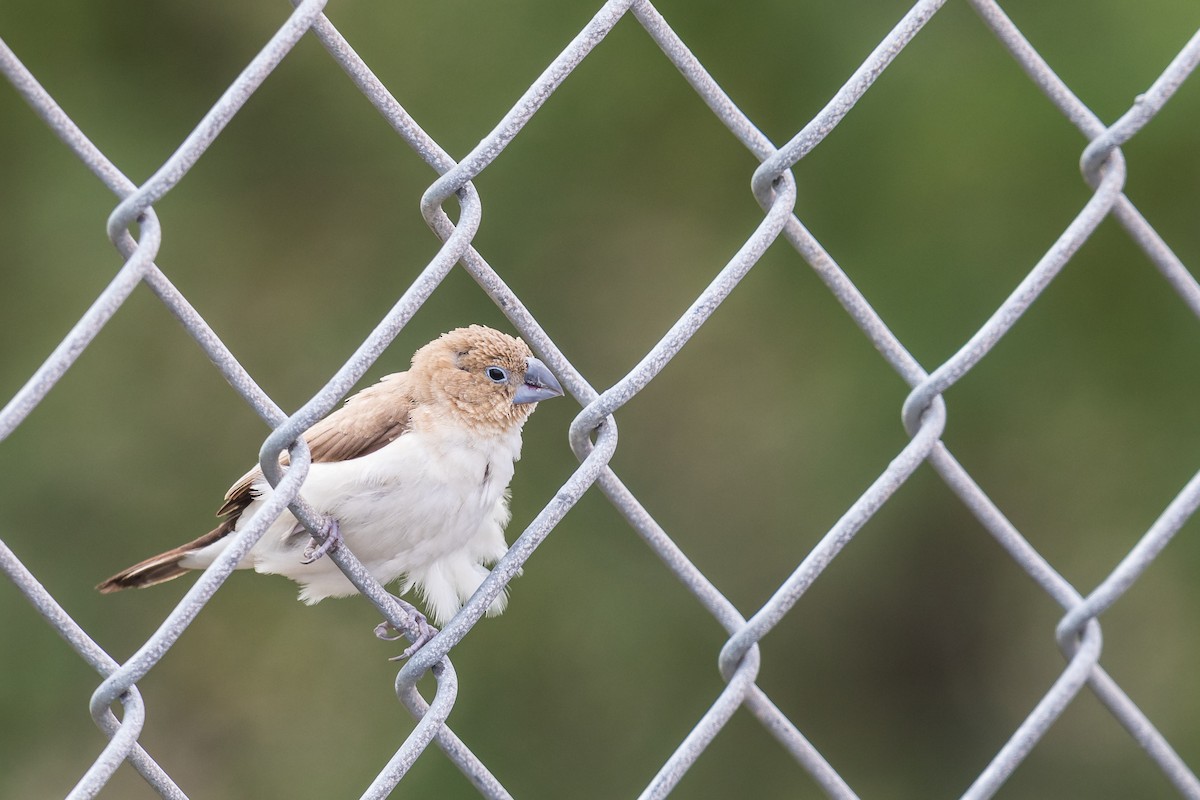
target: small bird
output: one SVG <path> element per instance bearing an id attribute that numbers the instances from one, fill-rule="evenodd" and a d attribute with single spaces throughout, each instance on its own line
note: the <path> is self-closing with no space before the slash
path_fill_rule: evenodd
<path id="1" fill-rule="evenodd" d="M 300 494 L 318 512 L 333 519 L 332 536 L 318 549 L 296 517 L 285 509 L 237 566 L 287 577 L 301 584 L 300 599 L 308 604 L 358 591 L 330 559 L 321 559 L 326 546 L 344 543 L 382 585 L 402 577 L 402 594 L 414 587 L 438 626 L 451 619 L 489 574 L 487 567 L 508 551 L 503 531 L 510 518 L 508 486 L 520 455 L 522 427 L 538 402 L 563 395 L 559 382 L 523 341 L 487 327 L 476 325 L 447 332 L 413 354 L 411 370 L 386 376 L 380 382 L 361 391 L 304 433 L 313 460 Z M 258 466 L 232 485 L 217 515 L 225 519 L 208 534 L 127 568 L 96 587 L 103 593 L 158 584 L 212 564 L 236 533 L 273 492 Z M 503 593 L 489 606 L 488 615 L 501 614 L 508 600 Z"/>

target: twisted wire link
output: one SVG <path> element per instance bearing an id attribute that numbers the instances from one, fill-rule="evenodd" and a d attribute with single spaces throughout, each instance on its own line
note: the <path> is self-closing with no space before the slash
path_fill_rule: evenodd
<path id="1" fill-rule="evenodd" d="M 929 372 L 918 363 L 795 213 L 797 186 L 790 169 L 824 140 L 946 1 L 922 0 L 914 4 L 821 110 L 781 147 L 776 147 L 734 103 L 648 0 L 608 0 L 473 150 L 457 161 L 420 127 L 324 15 L 325 0 L 293 0 L 294 11 L 169 159 L 142 186 L 135 186 L 97 149 L 0 40 L 0 69 L 34 110 L 120 201 L 108 219 L 109 236 L 126 261 L 67 336 L 0 413 L 0 441 L 23 422 L 140 283 L 145 283 L 183 325 L 235 390 L 273 428 L 260 449 L 260 466 L 276 491 L 138 651 L 121 665 L 106 655 L 52 598 L 2 541 L 0 568 L 79 655 L 104 677 L 90 701 L 93 716 L 110 741 L 68 796 L 93 798 L 125 760 L 164 798 L 186 796 L 138 743 L 147 708 L 135 684 L 157 664 L 278 514 L 289 508 L 320 541 L 329 525 L 299 497 L 311 459 L 300 435 L 351 390 L 455 266 L 460 263 L 581 405 L 568 436 L 580 464 L 520 535 L 461 611 L 396 674 L 396 694 L 417 723 L 361 796 L 389 797 L 430 743 L 436 742 L 481 795 L 492 799 L 512 796 L 445 722 L 457 695 L 458 677 L 448 657 L 544 540 L 594 484 L 728 635 L 716 661 L 725 686 L 640 795 L 644 798 L 666 797 L 739 708 L 747 708 L 830 798 L 856 798 L 848 783 L 755 682 L 764 656 L 759 643 L 792 609 L 838 554 L 921 465 L 928 462 L 1001 546 L 1065 612 L 1054 633 L 1068 663 L 1053 684 L 963 796 L 982 799 L 995 793 L 1086 685 L 1144 749 L 1183 796 L 1200 799 L 1200 782 L 1147 717 L 1099 665 L 1103 639 L 1098 617 L 1122 597 L 1200 505 L 1200 473 L 1191 479 L 1109 575 L 1086 597 L 1076 590 L 1031 546 L 940 440 L 948 418 L 943 394 L 979 363 L 1023 316 L 1105 218 L 1115 217 L 1194 314 L 1200 315 L 1200 284 L 1124 194 L 1126 163 L 1120 148 L 1154 118 L 1200 62 L 1199 31 L 1120 119 L 1107 127 L 1077 99 L 993 0 L 970 0 L 979 15 L 1030 78 L 1088 140 L 1079 164 L 1093 196 L 989 318 L 951 358 Z M 614 414 L 636 397 L 682 349 L 779 237 L 792 244 L 910 390 L 900 416 L 911 439 L 757 611 L 744 616 L 695 565 L 610 467 L 618 439 Z M 154 262 L 163 234 L 152 205 L 174 189 L 252 94 L 310 30 L 406 145 L 438 175 L 421 197 L 421 213 L 442 244 L 434 257 L 328 383 L 294 414 L 287 415 L 269 398 Z M 472 182 L 499 157 L 548 99 L 629 12 L 723 124 L 761 162 L 749 181 L 764 216 L 713 279 L 642 359 L 619 380 L 600 392 L 587 381 L 473 244 L 483 204 Z M 405 625 L 404 606 L 380 587 L 345 547 L 328 555 L 397 629 Z M 432 703 L 417 692 L 416 682 L 430 672 L 437 682 Z M 442 206 L 455 197 L 459 218 L 453 222 Z M 281 469 L 278 456 L 288 451 L 291 467 Z"/>

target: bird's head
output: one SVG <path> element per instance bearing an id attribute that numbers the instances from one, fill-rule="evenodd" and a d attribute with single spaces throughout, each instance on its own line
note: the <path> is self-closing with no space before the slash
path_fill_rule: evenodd
<path id="1" fill-rule="evenodd" d="M 524 341 L 479 324 L 450 331 L 417 351 L 413 357 L 411 372 L 420 384 L 428 387 L 431 402 L 445 406 L 446 411 L 480 427 L 508 430 L 512 425 L 523 423 L 539 401 L 563 395 L 563 389 L 548 368 L 535 357 Z"/>

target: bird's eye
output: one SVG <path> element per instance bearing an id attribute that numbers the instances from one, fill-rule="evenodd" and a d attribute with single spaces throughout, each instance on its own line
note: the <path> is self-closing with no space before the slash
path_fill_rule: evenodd
<path id="1" fill-rule="evenodd" d="M 507 371 L 500 367 L 492 366 L 493 367 L 488 367 L 485 373 L 489 379 L 496 383 L 505 383 L 508 379 L 508 375 Z"/>

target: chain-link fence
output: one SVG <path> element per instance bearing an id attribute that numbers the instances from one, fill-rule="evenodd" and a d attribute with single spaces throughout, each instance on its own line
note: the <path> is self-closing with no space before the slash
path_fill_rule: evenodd
<path id="1" fill-rule="evenodd" d="M 782 622 L 843 550 L 922 465 L 928 464 L 1007 554 L 1063 610 L 1056 635 L 1066 665 L 967 788 L 963 797 L 991 797 L 1000 790 L 1079 696 L 1094 695 L 1180 795 L 1200 799 L 1200 781 L 1181 755 L 1101 664 L 1101 617 L 1138 581 L 1200 504 L 1200 473 L 1191 479 L 1103 578 L 1090 589 L 1075 588 L 1026 538 L 942 440 L 948 413 L 942 396 L 996 348 L 1105 220 L 1115 220 L 1193 315 L 1200 315 L 1200 284 L 1125 193 L 1127 164 L 1121 148 L 1160 114 L 1200 61 L 1200 33 L 1194 34 L 1114 124 L 1106 124 L 1083 103 L 995 1 L 972 0 L 973 10 L 1052 106 L 1083 135 L 1082 175 L 1091 193 L 1002 303 L 952 356 L 931 369 L 922 366 L 797 215 L 797 183 L 791 169 L 819 146 L 943 9 L 944 0 L 920 1 L 908 9 L 822 109 L 782 145 L 775 145 L 726 93 L 664 16 L 650 2 L 615 1 L 604 4 L 475 148 L 458 160 L 423 129 L 334 26 L 320 0 L 304 0 L 169 157 L 141 184 L 131 181 L 52 98 L 14 51 L 0 42 L 0 67 L 21 98 L 119 201 L 108 220 L 108 234 L 125 262 L 70 331 L 0 413 L 0 439 L 8 438 L 45 399 L 140 285 L 145 284 L 180 323 L 235 391 L 273 430 L 260 450 L 264 466 L 287 449 L 294 465 L 278 483 L 278 491 L 218 562 L 205 571 L 149 638 L 123 663 L 110 657 L 28 568 L 29 554 L 0 543 L 0 564 L 8 578 L 83 661 L 103 677 L 91 700 L 91 715 L 109 740 L 68 795 L 77 798 L 98 796 L 127 761 L 161 797 L 185 798 L 184 784 L 138 743 L 155 707 L 139 690 L 285 505 L 316 530 L 323 524 L 298 498 L 309 462 L 299 434 L 344 398 L 457 266 L 461 264 L 581 405 L 568 434 L 579 465 L 545 503 L 459 615 L 398 671 L 395 692 L 416 721 L 369 782 L 363 797 L 388 797 L 435 744 L 485 798 L 521 796 L 505 779 L 505 765 L 481 759 L 447 722 L 461 682 L 449 657 L 508 584 L 594 486 L 728 635 L 716 658 L 725 683 L 640 794 L 646 798 L 666 796 L 708 752 L 709 746 L 740 709 L 750 713 L 829 797 L 856 798 L 856 777 L 811 742 L 801 717 L 763 690 L 758 673 L 771 648 L 759 644 Z M 647 387 L 685 347 L 777 241 L 795 248 L 894 372 L 911 388 L 902 412 L 909 440 L 762 604 L 747 614 L 732 603 L 612 469 L 619 442 L 614 415 Z M 623 20 L 634 20 L 734 138 L 760 163 L 751 180 L 762 218 L 689 307 L 631 370 L 600 390 L 573 364 L 476 244 L 483 204 L 476 182 Z M 328 382 L 292 415 L 282 411 L 158 263 L 165 235 L 155 209 L 192 171 L 256 92 L 307 39 L 315 39 L 391 127 L 398 139 L 438 175 L 421 198 L 421 211 L 442 245 L 366 339 Z M 395 603 L 344 548 L 331 555 L 386 619 L 403 624 Z M 436 680 L 431 700 L 421 695 L 416 684 L 429 673 Z M 313 735 L 314 759 L 320 764 L 320 736 Z M 1192 682 L 1181 675 L 1177 691 L 1188 692 Z"/>

